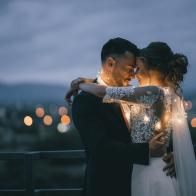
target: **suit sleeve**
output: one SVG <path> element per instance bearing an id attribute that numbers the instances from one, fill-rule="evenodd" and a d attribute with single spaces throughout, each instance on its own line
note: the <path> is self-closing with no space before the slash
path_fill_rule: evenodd
<path id="1" fill-rule="evenodd" d="M 133 163 L 147 165 L 149 162 L 149 145 L 146 143 L 138 144 L 126 143 L 113 139 L 107 135 L 108 132 L 106 127 L 100 117 L 101 113 L 100 115 L 98 108 L 99 106 L 87 97 L 83 96 L 77 96 L 74 100 L 72 108 L 72 114 L 74 123 L 79 132 L 86 150 L 88 154 L 93 155 L 97 157 L 109 159 L 118 159 L 125 160 L 129 161 Z"/>

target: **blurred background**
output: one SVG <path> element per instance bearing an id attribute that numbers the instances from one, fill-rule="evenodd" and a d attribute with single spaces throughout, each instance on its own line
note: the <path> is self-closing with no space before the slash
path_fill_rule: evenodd
<path id="1" fill-rule="evenodd" d="M 83 149 L 78 133 L 73 126 L 69 107 L 64 100 L 65 93 L 69 86 L 70 81 L 80 76 L 95 78 L 100 69 L 100 52 L 103 44 L 110 39 L 116 37 L 121 37 L 129 40 L 141 48 L 153 41 L 163 41 L 168 43 L 174 51 L 187 55 L 190 65 L 183 86 L 188 116 L 189 125 L 193 142 L 196 143 L 196 57 L 195 53 L 196 49 L 196 0 L 167 0 L 163 1 L 151 0 L 147 1 L 141 0 L 111 0 L 105 1 L 75 0 L 0 0 L 0 148 L 0 152 L 13 152 L 30 151 Z M 39 161 L 36 165 L 36 171 L 43 171 L 36 173 L 36 187 L 55 188 L 82 186 L 83 173 L 85 166 L 81 164 L 62 161 Z M 0 161 L 0 187 L 23 187 L 24 180 L 21 174 L 24 166 L 21 161 Z"/>

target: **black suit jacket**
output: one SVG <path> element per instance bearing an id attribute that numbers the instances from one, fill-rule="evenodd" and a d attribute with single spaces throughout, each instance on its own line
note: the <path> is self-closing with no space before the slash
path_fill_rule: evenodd
<path id="1" fill-rule="evenodd" d="M 72 111 L 73 120 L 75 125 L 78 130 L 84 145 L 87 157 L 87 165 L 84 192 L 84 196 L 131 196 L 131 183 L 132 167 L 133 163 L 147 165 L 149 161 L 149 145 L 145 143 L 141 144 L 135 144 L 131 143 L 130 136 L 122 115 L 122 113 L 119 104 L 114 103 L 110 104 L 103 103 L 101 98 L 99 98 L 84 92 L 82 92 L 76 96 L 73 102 Z"/>

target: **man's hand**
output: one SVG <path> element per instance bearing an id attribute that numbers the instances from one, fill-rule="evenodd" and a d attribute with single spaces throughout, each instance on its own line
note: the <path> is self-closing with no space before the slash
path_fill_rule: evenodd
<path id="1" fill-rule="evenodd" d="M 165 133 L 161 132 L 159 133 L 152 138 L 149 142 L 149 146 L 150 154 L 151 157 L 161 157 L 165 154 L 166 150 L 166 141 L 164 135 L 164 134 Z"/>
<path id="2" fill-rule="evenodd" d="M 174 160 L 174 156 L 172 152 L 169 153 L 164 155 L 163 160 L 164 161 L 165 161 L 167 165 L 163 168 L 163 171 L 167 173 L 166 174 L 167 176 L 176 177 L 175 165 Z"/>

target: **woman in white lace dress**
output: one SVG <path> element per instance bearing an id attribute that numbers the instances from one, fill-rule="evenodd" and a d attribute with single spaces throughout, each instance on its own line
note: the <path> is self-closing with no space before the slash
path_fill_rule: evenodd
<path id="1" fill-rule="evenodd" d="M 174 178 L 166 176 L 162 169 L 165 164 L 161 157 L 157 158 L 151 158 L 149 166 L 137 165 L 133 165 L 132 184 L 132 196 L 188 196 L 192 196 L 196 195 L 196 182 L 194 179 L 196 175 L 196 165 L 194 153 L 182 103 L 182 93 L 180 93 L 180 84 L 183 80 L 183 76 L 187 71 L 188 62 L 186 56 L 179 54 L 174 54 L 167 44 L 160 42 L 153 42 L 147 47 L 141 50 L 140 56 L 138 57 L 137 62 L 136 78 L 138 79 L 140 86 L 138 87 L 131 86 L 127 87 L 108 87 L 91 83 L 81 83 L 78 85 L 81 90 L 94 94 L 96 96 L 103 97 L 103 101 L 107 103 L 114 102 L 125 102 L 129 105 L 130 111 L 131 141 L 137 143 L 148 142 L 153 135 L 155 131 L 163 131 L 166 139 L 166 148 L 167 148 L 170 136 L 173 135 L 173 144 L 176 172 L 178 177 Z"/>

